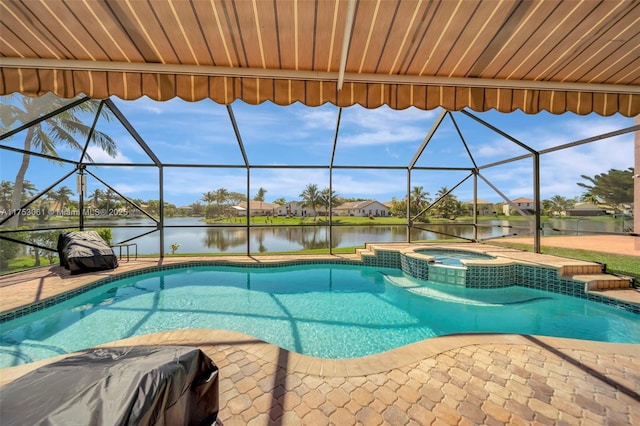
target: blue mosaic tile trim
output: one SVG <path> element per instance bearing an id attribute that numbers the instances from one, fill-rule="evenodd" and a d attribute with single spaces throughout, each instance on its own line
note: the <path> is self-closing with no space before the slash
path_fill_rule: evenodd
<path id="1" fill-rule="evenodd" d="M 587 294 L 585 291 L 585 283 L 564 278 L 558 275 L 557 269 L 537 267 L 529 265 L 519 265 L 516 265 L 516 284 L 526 287 L 582 298 L 587 298 Z"/>
<path id="2" fill-rule="evenodd" d="M 585 291 L 585 282 L 572 280 L 559 276 L 555 269 L 545 268 L 519 264 L 515 266 L 517 270 L 516 279 L 516 284 L 522 286 L 567 295 L 613 306 L 636 314 L 640 314 L 640 305 L 617 300 L 591 292 Z"/>
<path id="3" fill-rule="evenodd" d="M 622 301 L 616 300 L 596 294 L 592 293 L 588 293 L 586 298 L 594 302 L 600 303 L 623 310 L 640 315 L 640 305 L 629 303 Z"/>
<path id="4" fill-rule="evenodd" d="M 402 271 L 413 277 L 424 280 L 428 280 L 430 270 L 429 263 L 424 260 L 402 255 L 400 265 Z"/>
<path id="5" fill-rule="evenodd" d="M 489 266 L 469 265 L 467 268 L 466 282 L 465 283 L 466 287 L 479 288 L 498 288 L 512 286 L 516 281 L 516 270 L 515 265 L 501 265 Z"/>
<path id="6" fill-rule="evenodd" d="M 410 257 L 403 254 L 401 258 L 401 270 L 411 276 L 423 280 L 430 280 L 449 284 L 462 285 L 475 288 L 497 288 L 515 285 L 543 290 L 550 292 L 581 298 L 619 308 L 640 315 L 640 305 L 617 300 L 591 292 L 586 292 L 584 282 L 569 279 L 559 276 L 556 269 L 521 264 L 507 265 L 470 265 L 466 267 L 464 284 L 460 282 L 461 272 L 457 277 L 455 272 L 446 272 L 445 268 L 455 271 L 463 268 L 438 265 L 430 265 L 425 260 Z"/>
<path id="7" fill-rule="evenodd" d="M 366 266 L 380 267 L 391 268 L 400 268 L 401 262 L 401 253 L 395 250 L 391 251 L 383 250 L 376 250 L 374 255 L 366 255 L 362 256 L 362 264 Z"/>

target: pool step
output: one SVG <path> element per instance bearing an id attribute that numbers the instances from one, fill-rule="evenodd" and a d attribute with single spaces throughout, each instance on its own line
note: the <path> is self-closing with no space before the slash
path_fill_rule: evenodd
<path id="1" fill-rule="evenodd" d="M 548 266 L 555 267 L 559 276 L 569 279 L 584 282 L 585 287 L 585 291 L 623 290 L 633 288 L 632 280 L 628 278 L 603 273 L 602 269 L 602 265 L 596 263 L 576 260 L 564 259 L 559 263 L 553 256 L 548 256 L 549 259 Z M 413 249 L 414 245 L 403 243 L 384 243 L 383 245 L 374 243 L 367 243 L 364 248 L 356 249 L 356 253 L 364 260 L 364 258 L 377 256 L 376 250 L 392 250 L 403 251 L 409 248 Z M 538 258 L 546 256 L 537 254 Z"/>
<path id="2" fill-rule="evenodd" d="M 358 248 L 355 250 L 357 255 L 362 259 L 364 257 L 373 257 L 376 255 L 374 251 L 370 250 L 367 248 Z"/>
<path id="3" fill-rule="evenodd" d="M 632 288 L 632 282 L 630 278 L 601 274 L 596 275 L 576 275 L 571 278 L 580 281 L 585 281 L 585 291 L 599 291 L 604 290 L 627 289 Z"/>
<path id="4" fill-rule="evenodd" d="M 589 263 L 583 262 L 582 264 L 572 265 L 565 265 L 561 267 L 560 274 L 564 276 L 583 275 L 598 275 L 602 274 L 602 265 L 598 264 Z"/>
<path id="5" fill-rule="evenodd" d="M 377 256 L 376 249 L 376 247 L 370 243 L 366 243 L 364 248 L 357 248 L 355 253 L 359 255 L 361 259 L 365 257 L 373 257 Z M 389 250 L 389 248 L 386 249 Z"/>

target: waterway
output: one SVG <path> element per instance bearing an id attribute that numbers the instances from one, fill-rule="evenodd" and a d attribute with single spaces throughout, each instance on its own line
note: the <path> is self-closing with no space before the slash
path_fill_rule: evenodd
<path id="1" fill-rule="evenodd" d="M 175 253 L 247 253 L 247 235 L 251 253 L 283 252 L 314 249 L 328 249 L 330 240 L 333 248 L 361 246 L 368 242 L 401 242 L 407 240 L 407 227 L 403 225 L 365 226 L 335 226 L 330 230 L 328 226 L 285 226 L 281 225 L 265 226 L 252 226 L 249 231 L 245 225 L 221 226 L 210 227 L 198 217 L 166 218 L 164 234 L 165 253 L 171 253 L 171 244 L 179 244 Z M 158 254 L 160 250 L 160 233 L 149 219 L 136 220 L 124 219 L 107 221 L 100 225 L 112 228 L 113 242 L 122 242 L 142 234 L 149 233 L 133 240 L 137 244 L 138 254 Z M 576 220 L 551 220 L 543 223 L 543 235 L 581 235 L 588 231 L 601 232 L 622 232 L 620 222 L 608 221 L 590 221 L 582 219 Z M 410 241 L 428 241 L 446 238 L 453 236 L 469 239 L 474 237 L 473 225 L 468 224 L 423 224 L 418 226 L 426 230 L 411 229 Z M 522 236 L 531 235 L 531 228 L 528 222 L 522 221 L 491 220 L 482 222 L 478 230 L 478 239 L 490 239 L 516 235 Z M 117 227 L 125 224 L 139 226 L 135 228 L 127 228 Z M 94 227 L 97 222 L 90 222 Z"/>
<path id="2" fill-rule="evenodd" d="M 407 229 L 406 225 L 332 226 L 293 226 L 276 223 L 253 225 L 249 228 L 240 222 L 232 223 L 208 224 L 199 217 L 175 217 L 165 219 L 163 252 L 180 254 L 247 253 L 247 244 L 251 253 L 268 253 L 348 247 L 356 247 L 375 242 L 407 242 Z M 153 220 L 146 218 L 125 218 L 113 220 L 86 220 L 86 228 L 107 227 L 112 229 L 112 243 L 135 242 L 138 254 L 160 254 L 161 233 Z M 542 223 L 543 235 L 582 235 L 601 232 L 612 233 L 621 233 L 625 224 L 620 220 L 592 220 L 588 218 L 547 219 Z M 448 224 L 416 224 L 410 235 L 411 241 L 429 241 L 448 238 L 474 239 L 474 229 L 472 224 L 459 222 Z M 479 222 L 477 237 L 481 240 L 494 239 L 512 236 L 532 236 L 532 223 L 523 220 L 513 221 L 494 219 Z M 49 226 L 77 228 L 79 224 L 77 220 L 52 222 L 30 223 L 33 229 L 43 228 Z"/>

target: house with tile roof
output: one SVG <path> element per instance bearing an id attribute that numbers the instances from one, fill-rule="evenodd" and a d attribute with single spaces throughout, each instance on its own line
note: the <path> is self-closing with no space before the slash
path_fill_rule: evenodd
<path id="1" fill-rule="evenodd" d="M 535 207 L 534 200 L 529 198 L 522 197 L 515 199 L 508 203 L 503 204 L 503 215 L 510 216 L 512 211 L 518 208 L 526 213 L 535 214 Z"/>
<path id="2" fill-rule="evenodd" d="M 367 201 L 346 202 L 334 208 L 334 212 L 338 215 L 343 216 L 355 216 L 366 217 L 370 216 L 375 217 L 389 217 L 389 207 L 386 205 L 375 200 L 365 200 Z"/>
<path id="3" fill-rule="evenodd" d="M 489 201 L 478 199 L 477 202 L 477 211 L 479 216 L 486 216 L 493 215 L 493 203 Z M 469 215 L 473 215 L 473 209 L 474 203 L 473 201 L 463 202 L 463 204 Z"/>
<path id="4" fill-rule="evenodd" d="M 570 217 L 575 216 L 601 216 L 609 214 L 607 206 L 600 205 L 596 205 L 592 203 L 584 202 L 579 202 L 559 214 L 562 216 Z"/>
<path id="5" fill-rule="evenodd" d="M 327 215 L 324 208 L 317 206 L 320 210 L 316 213 L 316 211 L 310 206 L 306 205 L 301 201 L 292 201 L 283 205 L 279 205 L 276 211 L 277 216 L 292 217 L 314 217 L 318 215 Z"/>
<path id="6" fill-rule="evenodd" d="M 250 212 L 251 216 L 274 216 L 280 206 L 277 204 L 251 200 L 248 205 Z M 238 216 L 242 216 L 246 215 L 247 205 L 247 201 L 242 201 L 236 205 L 231 207 L 230 211 L 234 213 L 231 213 Z"/>

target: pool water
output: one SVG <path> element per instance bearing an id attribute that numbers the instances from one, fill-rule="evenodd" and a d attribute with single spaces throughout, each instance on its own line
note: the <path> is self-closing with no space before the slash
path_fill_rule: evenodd
<path id="1" fill-rule="evenodd" d="M 6 367 L 83 349 L 103 343 L 133 336 L 173 329 L 192 328 L 228 329 L 245 333 L 286 349 L 313 356 L 332 358 L 351 358 L 378 353 L 431 337 L 462 332 L 495 332 L 545 335 L 613 342 L 640 343 L 640 323 L 638 315 L 601 304 L 558 294 L 516 286 L 497 289 L 473 289 L 418 280 L 403 274 L 399 269 L 340 265 L 312 265 L 265 268 L 218 267 L 191 267 L 162 271 L 129 277 L 98 288 L 41 311 L 0 324 L 0 367 Z"/>
<path id="2" fill-rule="evenodd" d="M 450 266 L 463 266 L 461 260 L 482 259 L 496 259 L 492 256 L 473 252 L 464 252 L 448 250 L 441 250 L 428 249 L 424 250 L 417 250 L 416 253 L 427 255 L 435 258 L 435 263 Z"/>

